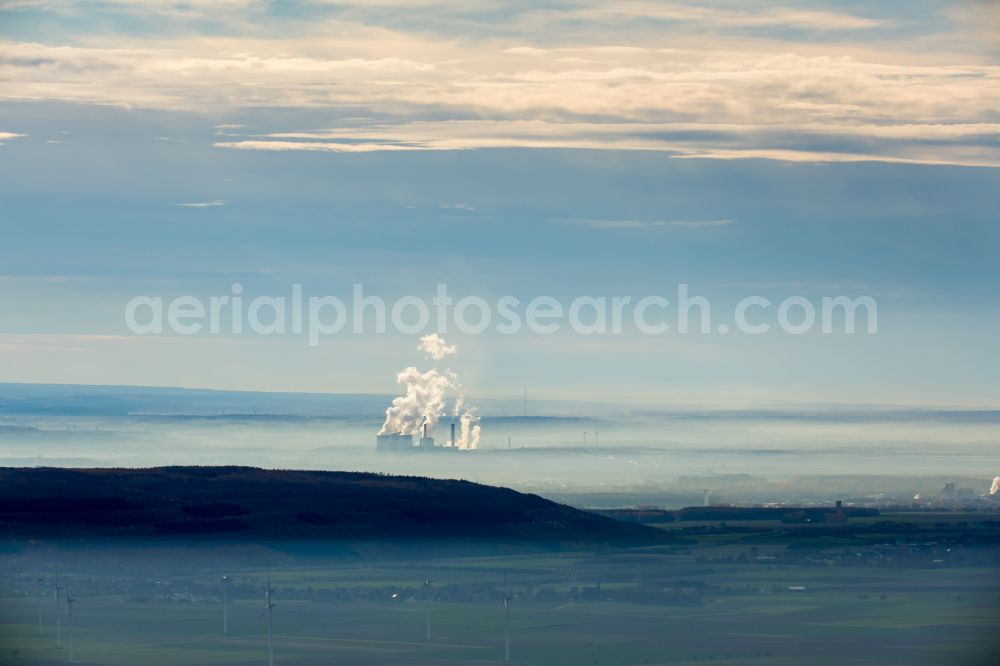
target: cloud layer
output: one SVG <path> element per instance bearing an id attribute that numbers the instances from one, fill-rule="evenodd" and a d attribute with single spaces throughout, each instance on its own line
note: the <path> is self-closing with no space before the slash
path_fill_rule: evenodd
<path id="1" fill-rule="evenodd" d="M 744 157 L 804 161 L 873 160 L 994 166 L 999 164 L 1000 69 L 977 39 L 975 12 L 942 16 L 946 30 L 928 28 L 896 16 L 860 16 L 830 9 L 805 10 L 764 4 L 751 10 L 723 3 L 712 7 L 668 3 L 557 3 L 545 9 L 511 10 L 501 28 L 487 23 L 488 8 L 475 2 L 465 7 L 446 2 L 312 3 L 313 13 L 268 24 L 267 3 L 235 0 L 224 3 L 98 3 L 99 10 L 118 18 L 143 10 L 157 15 L 167 28 L 141 39 L 127 32 L 74 32 L 62 41 L 41 43 L 9 34 L 0 44 L 1 100 L 42 100 L 222 114 L 261 107 L 327 109 L 368 119 L 325 130 L 289 127 L 288 131 L 263 133 L 234 122 L 216 126 L 219 147 L 249 150 L 341 152 L 456 150 L 505 147 L 661 150 L 682 157 L 727 159 Z M 40 7 L 55 15 L 78 16 L 67 2 L 20 3 L 0 15 Z M 415 4 L 434 7 L 421 18 L 402 8 Z M 210 32 L 199 26 L 209 18 L 221 27 Z"/>

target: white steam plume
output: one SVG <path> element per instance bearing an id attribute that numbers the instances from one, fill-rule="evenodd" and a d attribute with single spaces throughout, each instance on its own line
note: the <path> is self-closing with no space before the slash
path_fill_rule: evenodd
<path id="1" fill-rule="evenodd" d="M 444 339 L 436 333 L 431 334 L 421 337 L 417 349 L 426 352 L 433 360 L 441 360 L 446 356 L 456 354 L 457 350 L 454 345 L 448 345 Z"/>
<path id="2" fill-rule="evenodd" d="M 397 375 L 397 382 L 406 386 L 405 394 L 395 398 L 386 412 L 386 419 L 380 430 L 379 435 L 398 433 L 409 435 L 420 434 L 423 424 L 431 431 L 445 412 L 447 392 L 459 393 L 463 390 L 456 374 L 450 370 L 440 373 L 435 368 L 422 373 L 411 365 Z M 451 416 L 458 421 L 459 431 L 451 445 L 460 449 L 474 449 L 478 446 L 481 430 L 475 408 L 464 408 L 464 397 L 456 397 Z M 455 354 L 457 350 L 436 333 L 421 337 L 417 348 L 436 360 Z"/>
<path id="3" fill-rule="evenodd" d="M 478 423 L 479 417 L 475 414 L 473 409 L 469 409 L 462 413 L 460 423 L 459 448 L 473 450 L 477 448 L 479 443 L 481 428 Z"/>
<path id="4" fill-rule="evenodd" d="M 1000 476 L 998 476 L 993 479 L 990 491 L 990 495 L 997 495 L 1000 491 Z"/>
<path id="5" fill-rule="evenodd" d="M 392 404 L 386 411 L 386 419 L 378 434 L 398 433 L 407 434 L 418 434 L 425 421 L 431 430 L 445 410 L 446 390 L 457 386 L 457 378 L 449 371 L 443 374 L 434 369 L 422 373 L 414 367 L 408 367 L 398 374 L 397 383 L 406 385 L 406 393 L 394 399 Z"/>
<path id="6" fill-rule="evenodd" d="M 461 397 L 456 399 L 452 412 L 452 416 L 459 419 L 459 432 L 457 435 L 457 441 L 452 444 L 460 449 L 465 449 L 472 450 L 477 448 L 479 443 L 481 428 L 479 424 L 479 418 L 475 412 L 475 408 L 464 408 L 464 398 Z"/>

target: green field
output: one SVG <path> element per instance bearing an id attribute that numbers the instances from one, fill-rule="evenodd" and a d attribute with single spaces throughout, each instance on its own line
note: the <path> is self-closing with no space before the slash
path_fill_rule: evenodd
<path id="1" fill-rule="evenodd" d="M 336 560 L 224 571 L 207 555 L 200 565 L 164 571 L 154 553 L 101 569 L 94 554 L 60 562 L 61 580 L 74 590 L 74 652 L 79 663 L 120 665 L 267 664 L 263 589 L 269 573 L 274 593 L 273 640 L 276 664 L 453 664 L 502 662 L 504 637 L 503 586 L 512 598 L 510 616 L 511 662 L 522 664 L 838 664 L 1000 664 L 1000 586 L 994 545 L 882 543 L 879 539 L 864 547 L 809 532 L 793 534 L 776 525 L 758 525 L 756 530 L 707 534 L 684 544 L 629 550 L 368 563 Z M 49 588 L 43 588 L 43 632 L 38 634 L 38 587 L 35 574 L 20 563 L 0 576 L 0 663 L 31 664 L 64 663 L 68 657 L 68 629 L 63 605 L 63 648 L 55 645 L 55 605 Z M 230 633 L 222 635 L 221 573 L 231 575 Z M 952 533 L 960 517 L 945 518 L 941 533 Z M 913 521 L 932 526 L 942 517 Z"/>

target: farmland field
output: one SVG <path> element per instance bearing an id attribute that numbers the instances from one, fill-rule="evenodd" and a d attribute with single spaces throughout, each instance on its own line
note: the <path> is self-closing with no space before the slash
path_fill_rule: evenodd
<path id="1" fill-rule="evenodd" d="M 222 570 L 208 552 L 199 564 L 161 568 L 155 552 L 130 559 L 112 571 L 93 567 L 94 552 L 59 562 L 61 583 L 69 586 L 75 599 L 73 640 L 78 663 L 124 665 L 267 664 L 264 588 L 269 575 L 273 592 L 273 641 L 276 664 L 427 664 L 496 662 L 504 659 L 504 588 L 510 598 L 511 662 L 525 664 L 689 664 L 706 662 L 741 664 L 994 664 L 999 662 L 1000 584 L 995 567 L 975 564 L 974 557 L 994 557 L 995 548 L 955 548 L 957 559 L 947 562 L 926 542 L 922 551 L 900 541 L 844 546 L 859 539 L 823 539 L 808 533 L 789 533 L 763 522 L 756 530 L 708 534 L 684 544 L 624 550 L 382 562 L 286 560 L 283 565 Z M 0 601 L 0 634 L 4 663 L 47 664 L 67 661 L 69 637 L 64 601 L 61 611 L 62 648 L 55 641 L 55 606 L 49 584 L 8 553 Z M 220 575 L 230 575 L 229 633 L 224 635 Z M 960 515 L 916 522 L 930 529 L 952 530 Z"/>

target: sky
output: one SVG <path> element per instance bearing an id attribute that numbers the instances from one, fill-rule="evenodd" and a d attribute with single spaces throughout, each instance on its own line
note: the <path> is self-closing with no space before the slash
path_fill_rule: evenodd
<path id="1" fill-rule="evenodd" d="M 714 406 L 798 403 L 999 406 L 1000 368 L 996 347 L 1000 285 L 1000 7 L 992 2 L 685 3 L 561 1 L 511 4 L 444 0 L 266 2 L 250 0 L 124 1 L 11 0 L 0 9 L 0 382 L 156 385 L 246 390 L 392 393 L 399 368 L 434 364 L 416 351 L 418 334 L 338 333 L 311 347 L 303 335 L 136 335 L 125 325 L 124 306 L 135 296 L 211 298 L 241 283 L 246 297 L 287 295 L 296 283 L 309 295 L 350 297 L 354 283 L 385 299 L 430 298 L 442 282 L 455 297 L 551 296 L 566 305 L 579 296 L 676 297 L 679 283 L 712 302 L 712 332 L 647 336 L 629 326 L 621 334 L 446 333 L 460 353 L 446 359 L 470 394 L 488 397 L 532 396 Z M 740 298 L 757 295 L 778 303 L 787 297 L 871 297 L 878 304 L 878 333 L 719 333 Z"/>

